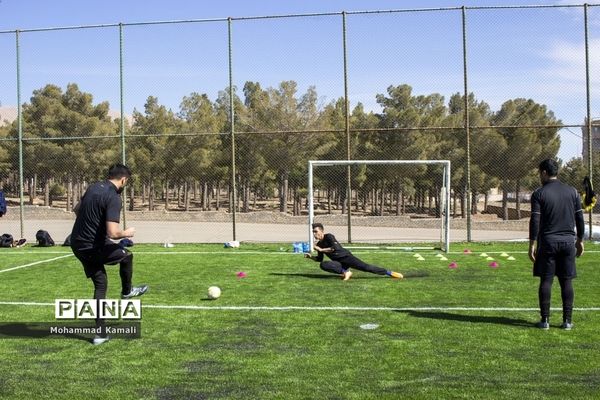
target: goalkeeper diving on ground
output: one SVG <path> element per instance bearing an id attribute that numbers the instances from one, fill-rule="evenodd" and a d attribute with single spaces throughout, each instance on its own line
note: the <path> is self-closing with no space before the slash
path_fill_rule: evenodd
<path id="1" fill-rule="evenodd" d="M 352 275 L 351 267 L 359 270 L 376 274 L 389 276 L 393 278 L 402 279 L 403 275 L 400 273 L 385 269 L 378 266 L 367 264 L 355 256 L 348 250 L 342 247 L 333 234 L 324 232 L 324 228 L 322 224 L 315 222 L 312 226 L 312 232 L 314 237 L 317 242 L 314 246 L 318 256 L 314 256 L 309 253 L 305 253 L 305 258 L 309 258 L 320 263 L 320 268 L 325 271 L 340 275 L 345 282 L 350 279 Z M 325 254 L 331 261 L 323 261 Z"/>

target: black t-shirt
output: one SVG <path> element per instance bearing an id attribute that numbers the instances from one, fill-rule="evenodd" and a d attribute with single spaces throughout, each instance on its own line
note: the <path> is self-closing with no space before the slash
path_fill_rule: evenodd
<path id="1" fill-rule="evenodd" d="M 335 261 L 343 258 L 352 254 L 350 251 L 343 248 L 332 233 L 324 234 L 324 238 L 316 243 L 317 246 L 321 248 L 333 248 L 334 252 L 330 253 L 326 253 L 318 252 L 317 261 L 323 261 L 323 255 L 327 255 L 331 259 Z"/>
<path id="2" fill-rule="evenodd" d="M 531 197 L 531 215 L 529 231 L 529 238 L 544 243 L 569 242 L 575 240 L 575 227 L 577 230 L 577 237 L 583 238 L 584 234 L 584 222 L 580 196 L 574 188 L 555 179 L 549 181 L 535 191 Z"/>
<path id="3" fill-rule="evenodd" d="M 71 247 L 81 250 L 89 249 L 104 245 L 108 240 L 106 226 L 107 221 L 120 223 L 121 198 L 115 185 L 109 181 L 103 181 L 91 185 L 86 191 L 80 203 L 76 220 L 71 235 Z"/>

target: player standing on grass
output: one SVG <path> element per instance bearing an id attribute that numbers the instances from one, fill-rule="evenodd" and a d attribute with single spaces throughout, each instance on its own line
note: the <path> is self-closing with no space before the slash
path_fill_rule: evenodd
<path id="1" fill-rule="evenodd" d="M 549 329 L 549 321 L 552 283 L 556 274 L 560 283 L 563 308 L 563 321 L 561 328 L 568 330 L 572 329 L 572 313 L 574 297 L 572 279 L 576 277 L 576 267 L 575 258 L 583 254 L 584 220 L 580 197 L 576 190 L 572 187 L 562 183 L 557 179 L 558 169 L 558 163 L 551 159 L 546 159 L 539 164 L 539 177 L 543 186 L 537 189 L 531 196 L 531 216 L 529 230 L 529 256 L 534 265 L 533 272 L 534 276 L 540 277 L 539 296 L 539 303 L 541 315 L 541 321 L 535 325 L 542 329 Z"/>
<path id="2" fill-rule="evenodd" d="M 370 265 L 364 262 L 355 256 L 348 250 L 342 247 L 333 234 L 324 232 L 324 228 L 322 224 L 315 222 L 312 226 L 313 237 L 318 241 L 313 247 L 318 253 L 316 257 L 308 253 L 304 256 L 320 263 L 320 268 L 325 271 L 340 275 L 344 281 L 350 280 L 352 273 L 349 268 L 353 268 L 380 275 L 386 275 L 394 278 L 403 279 L 403 274 L 385 269 L 374 265 Z M 322 262 L 325 254 L 332 260 L 330 261 Z"/>
<path id="3" fill-rule="evenodd" d="M 94 285 L 94 299 L 105 299 L 107 290 L 107 275 L 104 265 L 111 265 L 120 264 L 120 274 L 122 286 L 121 298 L 126 299 L 144 294 L 149 289 L 147 285 L 132 287 L 133 259 L 133 254 L 110 240 L 133 237 L 136 228 L 120 229 L 121 196 L 120 195 L 131 175 L 130 169 L 123 164 L 115 164 L 108 169 L 108 180 L 92 184 L 87 190 L 75 210 L 77 217 L 71 235 L 71 247 L 73 252 L 83 265 L 86 276 L 92 280 Z M 104 320 L 96 319 L 96 326 L 101 333 L 93 339 L 93 344 L 101 344 L 109 339 L 106 333 Z"/>

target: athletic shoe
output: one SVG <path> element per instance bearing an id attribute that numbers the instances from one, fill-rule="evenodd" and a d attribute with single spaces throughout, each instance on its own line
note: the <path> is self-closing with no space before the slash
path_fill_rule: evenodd
<path id="1" fill-rule="evenodd" d="M 93 339 L 92 342 L 93 345 L 100 345 L 110 340 L 110 336 L 104 336 L 104 337 L 96 335 Z"/>
<path id="2" fill-rule="evenodd" d="M 562 323 L 561 328 L 562 329 L 569 331 L 570 330 L 573 328 L 573 324 L 572 322 L 567 320 Z"/>
<path id="3" fill-rule="evenodd" d="M 393 278 L 399 279 L 403 279 L 404 275 L 399 272 L 391 271 L 390 276 Z"/>
<path id="4" fill-rule="evenodd" d="M 351 278 L 352 274 L 352 272 L 350 270 L 343 272 L 341 276 L 343 281 L 347 281 Z"/>
<path id="5" fill-rule="evenodd" d="M 15 242 L 13 246 L 16 247 L 20 247 L 24 245 L 26 241 L 26 239 L 24 238 L 23 238 L 19 239 L 19 240 Z"/>
<path id="6" fill-rule="evenodd" d="M 143 285 L 139 286 L 133 287 L 130 293 L 125 295 L 123 293 L 121 296 L 122 299 L 127 299 L 143 295 L 149 289 L 148 285 Z"/>
<path id="7" fill-rule="evenodd" d="M 550 327 L 549 322 L 547 318 L 543 318 L 542 320 L 535 324 L 536 327 L 540 329 L 547 330 L 549 330 Z"/>

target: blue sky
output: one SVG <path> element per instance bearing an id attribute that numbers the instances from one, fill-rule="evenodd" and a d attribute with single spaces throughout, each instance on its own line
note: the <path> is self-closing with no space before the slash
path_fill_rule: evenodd
<path id="1" fill-rule="evenodd" d="M 526 97 L 547 105 L 564 124 L 581 124 L 586 114 L 583 27 L 583 12 L 579 9 L 493 10 L 470 10 L 468 14 L 469 90 L 496 110 L 509 98 Z M 463 91 L 461 16 L 459 11 L 428 12 L 348 16 L 349 95 L 352 103 L 363 102 L 368 109 L 379 111 L 374 97 L 391 85 L 410 84 L 416 94 L 440 93 L 448 98 L 451 94 Z M 0 0 L 0 30 L 189 19 L 198 19 L 322 12 L 530 4 L 580 4 L 584 1 L 434 1 L 280 1 L 112 1 L 66 1 Z M 228 84 L 227 59 L 227 25 L 224 21 L 207 23 L 126 27 L 124 32 L 125 54 L 125 107 L 127 113 L 141 108 L 149 95 L 157 96 L 160 102 L 177 111 L 181 98 L 194 91 L 208 94 L 213 100 Z M 310 85 L 315 85 L 322 105 L 343 95 L 341 16 L 235 21 L 233 27 L 234 82 L 240 89 L 247 80 L 258 81 L 265 87 L 275 86 L 283 80 L 296 80 L 302 93 Z M 26 32 L 21 34 L 22 101 L 28 101 L 32 91 L 50 82 L 64 87 L 68 82 L 77 82 L 82 90 L 93 93 L 95 101 L 109 100 L 112 109 L 119 109 L 118 28 L 98 28 L 49 32 Z M 0 42 L 0 103 L 4 106 L 16 105 L 14 34 L 1 34 Z M 590 30 L 592 117 L 600 117 L 600 6 L 590 9 Z M 559 156 L 567 160 L 581 153 L 580 129 L 561 131 L 562 144 Z"/>

